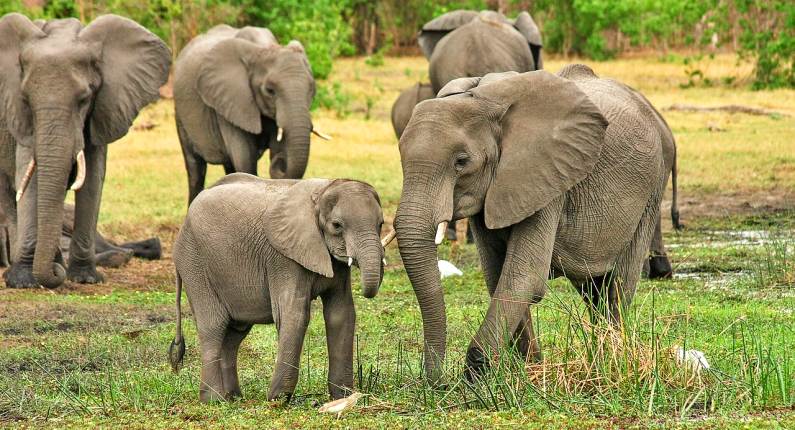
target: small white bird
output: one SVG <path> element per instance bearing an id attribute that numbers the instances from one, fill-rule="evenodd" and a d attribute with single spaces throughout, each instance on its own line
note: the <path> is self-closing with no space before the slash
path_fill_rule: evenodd
<path id="1" fill-rule="evenodd" d="M 705 355 L 702 351 L 694 350 L 695 349 L 685 350 L 678 346 L 674 346 L 673 349 L 677 363 L 681 365 L 683 364 L 687 366 L 698 374 L 702 369 L 711 369 Z"/>
<path id="2" fill-rule="evenodd" d="M 323 404 L 318 410 L 319 413 L 336 413 L 338 420 L 343 412 L 355 406 L 359 398 L 363 397 L 363 393 L 356 392 L 347 397 L 333 401 Z"/>
<path id="3" fill-rule="evenodd" d="M 445 260 L 438 260 L 438 266 L 441 278 L 442 279 L 452 276 L 462 276 L 463 272 L 451 263 Z"/>

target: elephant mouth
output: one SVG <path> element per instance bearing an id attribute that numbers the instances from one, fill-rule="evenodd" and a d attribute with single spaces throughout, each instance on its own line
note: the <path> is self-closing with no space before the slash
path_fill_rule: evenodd
<path id="1" fill-rule="evenodd" d="M 354 265 L 359 268 L 359 264 L 357 259 L 353 257 L 349 256 L 340 255 L 334 254 L 332 254 L 333 258 L 341 262 L 347 264 L 349 268 L 350 267 Z"/>

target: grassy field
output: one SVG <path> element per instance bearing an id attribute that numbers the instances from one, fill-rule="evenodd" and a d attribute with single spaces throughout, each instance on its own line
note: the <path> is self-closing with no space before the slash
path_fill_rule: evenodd
<path id="1" fill-rule="evenodd" d="M 420 312 L 394 245 L 388 251 L 389 266 L 378 298 L 364 300 L 354 285 L 358 317 L 355 368 L 357 389 L 366 394 L 354 411 L 339 420 L 317 414 L 317 406 L 327 400 L 325 337 L 319 303 L 314 304 L 296 396 L 288 406 L 265 401 L 275 357 L 276 334 L 274 326 L 256 326 L 242 346 L 240 363 L 244 401 L 215 405 L 198 404 L 198 347 L 193 322 L 186 322 L 187 362 L 180 375 L 172 374 L 165 354 L 174 332 L 173 279 L 169 249 L 186 209 L 187 183 L 173 121 L 173 104 L 166 100 L 146 109 L 129 135 L 111 147 L 100 222 L 102 231 L 119 240 L 160 235 L 166 246 L 166 258 L 156 262 L 132 261 L 125 269 L 105 270 L 106 284 L 91 286 L 68 284 L 56 290 L 0 290 L 0 427 L 54 427 L 195 428 L 218 427 L 311 428 L 497 428 L 648 428 L 795 428 L 795 157 L 795 90 L 751 92 L 741 82 L 751 69 L 726 55 L 699 66 L 711 80 L 734 76 L 734 86 L 680 88 L 688 81 L 679 58 L 647 56 L 590 64 L 598 74 L 619 79 L 641 90 L 666 116 L 679 142 L 680 206 L 686 230 L 664 234 L 677 275 L 670 281 L 643 281 L 622 331 L 591 325 L 581 300 L 566 281 L 556 280 L 534 316 L 546 360 L 528 365 L 509 354 L 481 384 L 469 385 L 460 378 L 465 348 L 486 310 L 488 299 L 473 245 L 440 247 L 440 255 L 461 267 L 465 276 L 444 279 L 450 336 L 447 386 L 429 388 L 419 375 L 422 343 Z M 396 139 L 389 123 L 389 108 L 401 89 L 426 79 L 427 62 L 420 58 L 386 58 L 383 66 L 368 66 L 363 59 L 340 59 L 329 82 L 331 107 L 314 113 L 315 127 L 334 136 L 333 142 L 314 141 L 307 177 L 349 177 L 368 181 L 380 192 L 387 221 L 391 221 L 400 195 L 401 177 Z M 665 111 L 674 102 L 705 106 L 737 104 L 776 110 L 781 115 L 753 116 L 742 114 Z M 703 350 L 712 368 L 697 374 L 676 365 L 672 347 Z M 553 58 L 545 62 L 548 70 L 557 71 L 566 61 Z M 223 175 L 220 166 L 210 167 L 208 183 Z"/>

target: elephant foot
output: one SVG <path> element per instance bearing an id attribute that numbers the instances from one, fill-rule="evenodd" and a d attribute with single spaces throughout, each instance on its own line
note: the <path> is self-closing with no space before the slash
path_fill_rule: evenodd
<path id="1" fill-rule="evenodd" d="M 285 405 L 290 403 L 293 393 L 291 392 L 284 392 L 279 391 L 275 392 L 272 392 L 267 395 L 268 401 L 282 401 Z"/>
<path id="2" fill-rule="evenodd" d="M 34 278 L 32 270 L 32 266 L 20 264 L 21 263 L 14 263 L 4 272 L 3 277 L 8 288 L 38 288 L 39 284 Z"/>
<path id="3" fill-rule="evenodd" d="M 465 378 L 470 382 L 474 382 L 482 376 L 489 367 L 489 363 L 487 358 L 482 351 L 482 350 L 476 347 L 470 347 L 467 352 L 466 357 L 466 367 L 464 373 Z"/>
<path id="4" fill-rule="evenodd" d="M 104 282 L 104 277 L 97 271 L 95 267 L 72 264 L 70 264 L 67 273 L 67 277 L 70 281 L 82 284 L 95 284 Z"/>
<path id="5" fill-rule="evenodd" d="M 95 260 L 97 266 L 108 268 L 118 268 L 129 262 L 133 256 L 133 251 L 129 249 L 123 249 L 118 251 L 114 250 L 108 251 L 97 254 Z"/>
<path id="6" fill-rule="evenodd" d="M 119 247 L 132 250 L 135 257 L 151 260 L 159 260 L 162 255 L 162 247 L 159 238 L 151 238 L 146 240 L 135 242 L 130 242 L 119 245 Z"/>
<path id="7" fill-rule="evenodd" d="M 648 262 L 648 279 L 668 279 L 672 277 L 672 267 L 666 255 L 654 255 L 649 257 Z"/>
<path id="8" fill-rule="evenodd" d="M 352 394 L 352 390 L 342 386 L 335 384 L 329 383 L 328 385 L 330 397 L 334 400 L 345 398 Z"/>
<path id="9" fill-rule="evenodd" d="M 214 390 L 210 389 L 200 389 L 200 403 L 216 403 L 225 401 L 226 399 L 222 394 Z"/>

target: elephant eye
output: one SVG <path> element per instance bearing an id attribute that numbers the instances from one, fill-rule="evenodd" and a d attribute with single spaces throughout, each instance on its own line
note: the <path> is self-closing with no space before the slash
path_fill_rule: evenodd
<path id="1" fill-rule="evenodd" d="M 464 169 L 469 162 L 469 156 L 465 154 L 462 154 L 458 155 L 455 161 L 455 167 L 457 171 L 460 171 Z"/>
<path id="2" fill-rule="evenodd" d="M 332 227 L 335 233 L 340 233 L 343 227 L 341 222 L 337 221 L 332 221 Z"/>
<path id="3" fill-rule="evenodd" d="M 264 92 L 271 96 L 274 96 L 276 91 L 275 90 L 274 88 L 264 84 L 263 85 L 262 87 Z"/>

